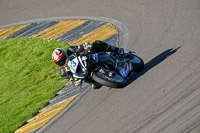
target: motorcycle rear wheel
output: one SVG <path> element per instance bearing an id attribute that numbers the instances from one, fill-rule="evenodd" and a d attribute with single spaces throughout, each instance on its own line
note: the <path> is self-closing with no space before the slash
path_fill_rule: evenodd
<path id="1" fill-rule="evenodd" d="M 131 62 L 133 66 L 133 72 L 136 72 L 137 73 L 143 70 L 144 68 L 144 62 L 139 56 L 135 55 L 134 54 L 133 60 L 132 58 Z"/>
<path id="2" fill-rule="evenodd" d="M 111 77 L 106 74 L 102 73 L 98 71 L 96 71 L 95 73 L 94 71 L 92 78 L 93 76 L 93 80 L 94 80 L 98 83 L 104 86 L 115 88 L 123 88 L 126 84 L 126 80 L 124 79 L 120 76 L 116 74 L 115 75 Z"/>

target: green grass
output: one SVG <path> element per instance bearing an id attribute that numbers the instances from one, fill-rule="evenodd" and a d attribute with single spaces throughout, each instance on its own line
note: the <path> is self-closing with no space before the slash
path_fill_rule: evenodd
<path id="1" fill-rule="evenodd" d="M 52 98 L 53 98 L 57 91 L 62 88 L 67 81 L 59 75 L 59 69 L 57 65 L 52 61 L 51 54 L 55 48 L 60 47 L 66 50 L 69 45 L 53 40 L 47 40 L 36 38 L 13 38 L 15 39 L 4 40 L 0 40 L 0 133 L 7 133 L 14 132 L 18 128 L 23 125 L 26 121 L 32 117 Z"/>

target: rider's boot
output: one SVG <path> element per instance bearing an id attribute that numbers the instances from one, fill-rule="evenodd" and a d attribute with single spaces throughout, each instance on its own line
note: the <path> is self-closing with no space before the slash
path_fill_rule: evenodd
<path id="1" fill-rule="evenodd" d="M 102 41 L 96 40 L 98 41 L 93 42 L 92 45 L 93 43 L 93 48 L 91 48 L 95 51 L 102 51 L 100 50 L 101 48 L 104 52 L 104 50 L 107 51 L 114 52 L 118 54 L 122 54 L 120 55 L 124 54 L 124 48 L 119 48 L 109 44 Z"/>
<path id="2" fill-rule="evenodd" d="M 112 45 L 110 45 L 108 44 L 107 50 L 113 52 L 117 53 L 118 54 L 123 55 L 124 53 L 124 48 L 119 48 Z"/>

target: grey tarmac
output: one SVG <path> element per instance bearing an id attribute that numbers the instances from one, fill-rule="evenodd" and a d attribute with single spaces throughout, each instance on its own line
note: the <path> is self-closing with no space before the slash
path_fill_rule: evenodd
<path id="1" fill-rule="evenodd" d="M 119 21 L 128 30 L 120 30 L 121 37 L 120 46 L 124 46 L 126 50 L 134 50 L 139 56 L 143 58 L 146 64 L 145 70 L 136 75 L 132 78 L 132 82 L 125 88 L 121 89 L 111 89 L 104 87 L 99 90 L 90 90 L 71 108 L 49 126 L 44 132 L 49 133 L 103 133 L 168 133 L 200 133 L 200 39 L 200 0 L 105 0 L 27 0 L 19 0 L 15 1 L 11 0 L 0 0 L 0 26 L 23 22 L 24 21 L 38 20 L 46 18 L 65 17 L 88 16 L 92 18 L 104 17 Z"/>

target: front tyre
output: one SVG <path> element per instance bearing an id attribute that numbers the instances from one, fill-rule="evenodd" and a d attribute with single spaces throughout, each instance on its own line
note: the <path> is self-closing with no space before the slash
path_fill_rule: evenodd
<path id="1" fill-rule="evenodd" d="M 125 78 L 124 80 L 121 76 L 120 76 L 117 74 L 116 74 L 112 76 L 107 75 L 106 73 L 102 73 L 102 72 L 97 71 L 95 72 L 94 72 L 92 76 L 93 80 L 94 80 L 98 83 L 105 86 L 115 88 L 123 88 L 126 84 Z"/>

